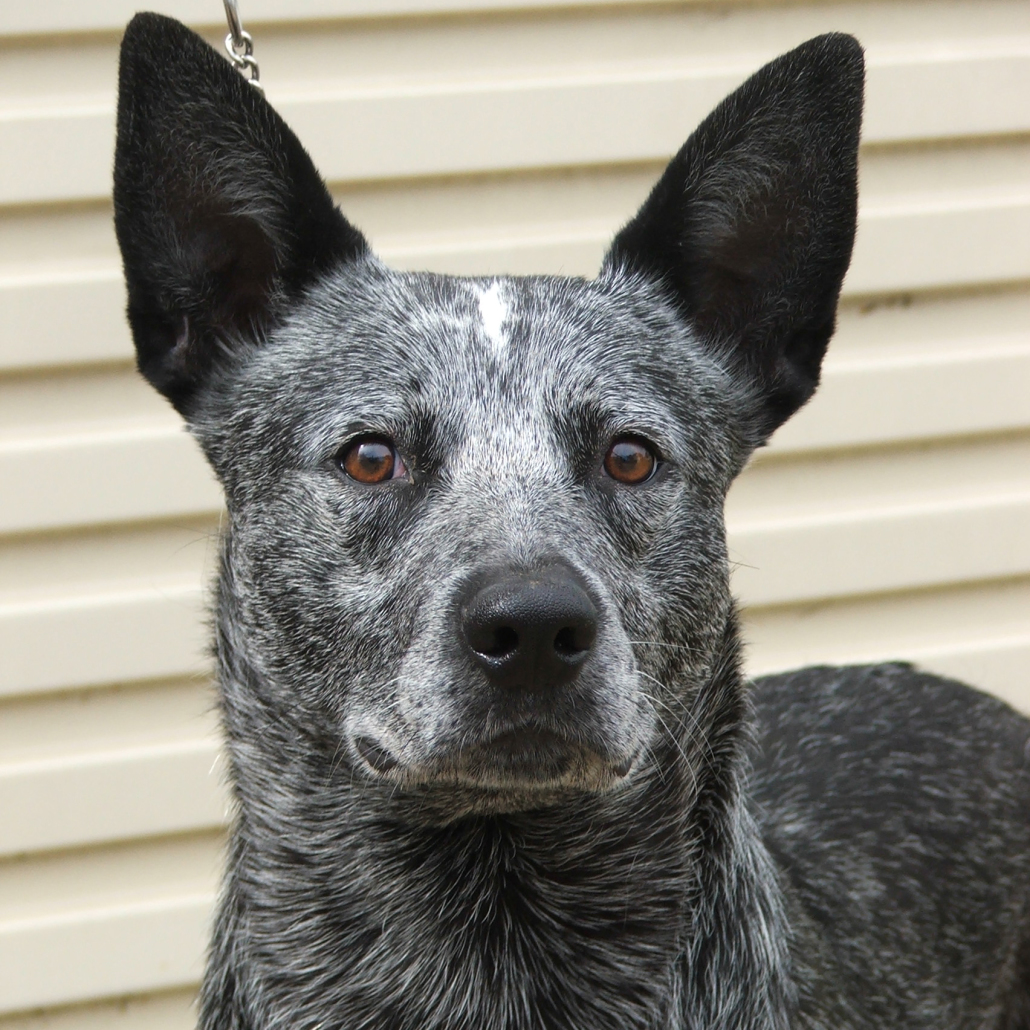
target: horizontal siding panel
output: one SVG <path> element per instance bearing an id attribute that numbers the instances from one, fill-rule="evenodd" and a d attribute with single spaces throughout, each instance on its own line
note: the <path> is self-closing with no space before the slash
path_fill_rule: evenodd
<path id="1" fill-rule="evenodd" d="M 898 47 L 892 57 L 881 56 L 871 48 L 867 56 L 866 112 L 863 121 L 863 137 L 866 142 L 888 143 L 909 140 L 1012 133 L 1030 131 L 1030 110 L 1024 100 L 1030 92 L 1030 40 L 1017 38 L 1010 42 L 986 41 L 979 50 L 974 42 L 971 53 L 963 51 L 965 45 L 956 41 L 926 47 L 923 51 Z"/>
<path id="2" fill-rule="evenodd" d="M 492 81 L 439 82 L 383 88 L 273 96 L 274 103 L 309 148 L 323 175 L 333 181 L 348 181 L 663 159 L 675 152 L 691 129 L 761 61 L 736 59 L 719 68 L 665 68 Z M 1030 42 L 1018 41 L 985 50 L 969 45 L 870 60 L 868 104 L 864 135 L 867 144 L 1030 131 Z M 110 194 L 114 123 L 114 105 L 93 103 L 52 105 L 0 111 L 0 150 L 7 158 L 0 168 L 0 203 L 17 204 L 104 198 Z"/>
<path id="3" fill-rule="evenodd" d="M 222 503 L 221 488 L 200 455 L 198 447 L 178 423 L 95 431 L 87 429 L 73 434 L 0 442 L 0 492 L 6 499 L 0 514 L 0 532 L 46 529 L 76 524 L 142 519 L 206 512 L 218 509 Z"/>
<path id="4" fill-rule="evenodd" d="M 82 1003 L 55 1010 L 0 1016 L 0 1030 L 196 1030 L 196 987 L 191 987 L 134 997 Z"/>
<path id="5" fill-rule="evenodd" d="M 904 642 L 894 647 L 872 640 L 848 649 L 821 647 L 819 641 L 797 641 L 797 650 L 792 652 L 788 647 L 790 641 L 783 641 L 780 647 L 767 655 L 757 646 L 748 663 L 749 675 L 756 676 L 787 671 L 811 664 L 858 664 L 903 661 L 911 662 L 926 670 L 970 684 L 991 693 L 1030 717 L 1030 631 L 996 635 L 988 639 L 961 640 L 919 647 Z"/>
<path id="6" fill-rule="evenodd" d="M 987 200 L 956 196 L 934 206 L 898 204 L 863 210 L 853 266 L 845 284 L 845 297 L 878 291 L 893 292 L 1005 282 L 1030 278 L 1030 197 Z M 75 272 L 36 273 L 31 277 L 0 277 L 0 369 L 14 370 L 132 359 L 132 346 L 124 314 L 125 301 L 120 269 L 114 264 Z M 423 235 L 417 239 L 389 236 L 373 241 L 382 257 L 397 267 L 464 274 L 543 273 L 594 275 L 618 225 L 596 220 L 565 223 L 508 225 L 487 233 Z"/>
<path id="7" fill-rule="evenodd" d="M 1009 494 L 981 494 L 968 499 L 852 508 L 839 514 L 791 518 L 743 526 L 730 521 L 728 528 L 734 591 L 745 605 L 769 604 L 927 586 L 1030 572 L 1030 491 L 1013 491 Z"/>
<path id="8" fill-rule="evenodd" d="M 877 662 L 904 659 L 991 691 L 1030 715 L 1030 580 L 1003 580 L 935 591 L 853 598 L 794 606 L 745 609 L 742 615 L 749 673 L 756 675 L 782 671 L 812 664 Z"/>
<path id="9" fill-rule="evenodd" d="M 955 287 L 1030 278 L 1030 189 L 1018 196 L 986 198 L 978 202 L 953 198 L 919 204 L 907 200 L 888 207 L 865 206 L 862 213 L 853 261 L 845 282 L 845 295 Z"/>
<path id="10" fill-rule="evenodd" d="M 18 111 L 0 111 L 0 150 L 6 157 L 0 168 L 0 204 L 17 204 L 90 199 L 109 196 L 111 189 L 111 174 L 114 139 L 114 109 L 112 104 L 92 104 L 49 106 Z"/>
<path id="11" fill-rule="evenodd" d="M 965 350 L 953 346 L 940 353 L 895 354 L 836 360 L 831 346 L 817 395 L 800 413 L 777 431 L 770 448 L 771 453 L 879 444 L 932 437 L 1001 431 L 1030 426 L 1030 334 L 1025 337 L 970 340 Z"/>
<path id="12" fill-rule="evenodd" d="M 324 19 L 483 12 L 516 8 L 531 10 L 537 9 L 653 3 L 655 0 L 289 0 L 248 0 L 245 16 L 247 27 L 259 22 L 318 20 Z M 138 0 L 93 0 L 88 4 L 70 0 L 48 0 L 30 5 L 6 5 L 0 15 L 0 35 L 121 30 L 140 7 Z M 212 5 L 204 0 L 176 0 L 175 17 L 196 26 L 222 24 L 213 16 Z"/>
<path id="13" fill-rule="evenodd" d="M 915 203 L 908 209 L 903 202 L 886 209 L 862 211 L 853 262 L 842 291 L 845 296 L 967 286 L 1030 278 L 1030 194 L 985 199 L 947 198 L 938 204 Z M 577 223 L 569 225 L 507 226 L 481 238 L 458 237 L 411 241 L 400 238 L 382 240 L 378 248 L 385 260 L 403 269 L 421 269 L 460 274 L 528 274 L 544 272 L 594 276 L 619 224 Z"/>
<path id="14" fill-rule="evenodd" d="M 10 1011 L 189 985 L 198 981 L 214 903 L 214 894 L 198 893 L 0 923 L 0 1011 Z"/>
<path id="15" fill-rule="evenodd" d="M 541 12 L 551 9 L 657 6 L 656 0 L 290 0 L 249 0 L 244 14 L 247 25 L 253 27 L 259 23 L 318 21 L 336 19 L 500 12 L 520 11 Z M 0 36 L 24 34 L 119 31 L 139 8 L 137 0 L 94 0 L 86 5 L 71 0 L 41 0 L 33 5 L 6 5 L 0 17 Z M 195 26 L 222 27 L 222 22 L 206 0 L 176 0 L 176 17 Z M 677 7 L 700 6 L 735 14 L 743 4 L 729 0 L 680 0 Z M 893 0 L 888 4 L 865 3 L 861 7 L 899 8 L 902 4 Z M 854 4 L 844 9 L 840 21 L 854 20 Z M 895 32 L 903 32 L 904 20 L 894 18 Z M 992 3 L 994 11 L 1005 6 Z"/>
<path id="16" fill-rule="evenodd" d="M 587 222 L 506 225 L 489 233 L 438 235 L 434 238 L 385 238 L 374 248 L 387 263 L 404 270 L 426 270 L 462 275 L 527 274 L 562 274 L 592 277 L 597 274 L 602 260 L 619 225 L 591 220 Z"/>
<path id="17" fill-rule="evenodd" d="M 213 710 L 215 699 L 211 681 L 206 676 L 118 685 L 93 690 L 69 692 L 61 695 L 26 696 L 0 699 L 0 766 L 61 756 L 88 755 L 159 743 L 190 741 L 217 735 L 218 721 Z"/>
<path id="18" fill-rule="evenodd" d="M 0 653 L 5 657 L 0 666 L 0 696 L 60 690 L 147 679 L 195 675 L 207 669 L 208 634 L 203 622 L 203 591 L 198 581 L 170 581 L 164 585 L 0 605 Z"/>
<path id="19" fill-rule="evenodd" d="M 224 825 L 227 810 L 222 768 L 218 756 L 218 742 L 210 737 L 193 740 L 154 743 L 84 754 L 69 754 L 49 758 L 0 764 L 0 810 L 5 814 L 0 829 L 0 855 L 56 848 L 74 847 L 125 838 L 199 830 Z"/>
<path id="20" fill-rule="evenodd" d="M 454 174 L 660 159 L 674 153 L 694 126 L 753 69 L 750 63 L 717 70 L 606 73 L 514 81 L 428 85 L 419 90 L 406 87 L 315 98 L 284 96 L 276 105 L 301 139 L 312 141 L 311 154 L 324 175 L 337 181 Z"/>
<path id="21" fill-rule="evenodd" d="M 923 668 L 977 687 L 998 697 L 1030 717 L 1030 631 L 963 646 L 956 643 L 949 647 L 921 650 L 913 648 L 910 655 L 911 660 Z"/>
<path id="22" fill-rule="evenodd" d="M 75 606 L 94 597 L 139 598 L 141 591 L 154 591 L 162 597 L 176 598 L 182 585 L 207 581 L 218 563 L 218 514 L 201 518 L 81 528 L 69 533 L 50 533 L 0 537 L 0 613 L 9 614 L 15 609 L 46 610 L 63 599 Z"/>
<path id="23" fill-rule="evenodd" d="M 99 268 L 37 275 L 32 277 L 0 277 L 0 369 L 20 369 L 58 365 L 127 360 L 132 356 L 132 344 L 125 315 L 125 291 L 120 267 L 113 264 Z"/>

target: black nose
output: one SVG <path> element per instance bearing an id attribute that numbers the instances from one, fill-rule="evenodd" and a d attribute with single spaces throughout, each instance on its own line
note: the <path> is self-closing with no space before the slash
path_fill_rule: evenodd
<path id="1" fill-rule="evenodd" d="M 529 690 L 555 687 L 571 681 L 589 655 L 597 633 L 597 610 L 589 597 L 567 568 L 551 568 L 534 575 L 507 575 L 477 589 L 466 601 L 461 611 L 462 631 L 471 656 L 493 681 L 503 686 Z"/>

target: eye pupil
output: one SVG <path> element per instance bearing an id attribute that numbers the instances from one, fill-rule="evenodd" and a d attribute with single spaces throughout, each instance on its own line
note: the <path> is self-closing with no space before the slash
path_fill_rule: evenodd
<path id="1" fill-rule="evenodd" d="M 380 438 L 370 438 L 366 437 L 353 442 L 345 448 L 340 458 L 340 464 L 349 477 L 361 483 L 372 484 L 383 482 L 393 477 L 396 463 L 395 450 L 390 441 Z"/>
<path id="2" fill-rule="evenodd" d="M 656 468 L 657 460 L 652 450 L 642 441 L 632 438 L 616 438 L 605 455 L 604 467 L 609 476 L 619 482 L 630 485 L 636 485 L 650 478 Z"/>

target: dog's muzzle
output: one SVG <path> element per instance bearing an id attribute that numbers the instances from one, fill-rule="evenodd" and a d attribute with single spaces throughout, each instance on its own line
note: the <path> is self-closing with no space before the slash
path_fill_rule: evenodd
<path id="1" fill-rule="evenodd" d="M 371 771 L 400 785 L 420 786 L 456 784 L 468 789 L 504 794 L 564 790 L 607 791 L 627 776 L 639 752 L 640 741 L 612 736 L 610 716 L 599 713 L 610 700 L 605 689 L 602 616 L 584 581 L 567 565 L 556 563 L 530 570 L 495 570 L 466 583 L 457 596 L 449 629 L 462 699 L 449 737 L 412 760 L 386 736 L 356 735 L 353 748 Z"/>

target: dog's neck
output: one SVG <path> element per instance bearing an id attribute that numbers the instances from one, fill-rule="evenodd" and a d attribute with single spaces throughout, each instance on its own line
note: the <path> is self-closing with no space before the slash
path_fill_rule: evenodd
<path id="1" fill-rule="evenodd" d="M 262 704 L 239 660 L 223 664 L 223 692 L 247 748 L 231 746 L 240 811 L 231 850 L 227 892 L 205 988 L 203 1026 L 236 1029 L 321 1026 L 327 1011 L 338 1013 L 341 1027 L 412 1028 L 684 1028 L 769 1030 L 785 1026 L 789 995 L 784 927 L 776 883 L 740 792 L 746 736 L 742 685 L 730 626 L 727 653 L 692 711 L 707 744 L 703 758 L 688 770 L 680 741 L 624 790 L 610 795 L 572 798 L 560 806 L 510 816 L 473 816 L 445 826 L 417 822 L 409 800 L 370 789 L 333 760 L 332 752 Z"/>

